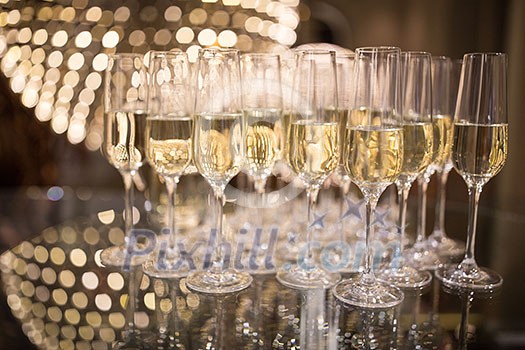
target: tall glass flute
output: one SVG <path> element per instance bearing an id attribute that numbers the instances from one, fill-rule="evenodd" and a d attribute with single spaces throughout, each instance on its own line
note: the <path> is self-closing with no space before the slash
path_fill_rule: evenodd
<path id="1" fill-rule="evenodd" d="M 280 58 L 278 54 L 250 53 L 241 56 L 241 70 L 243 89 L 243 115 L 245 126 L 244 144 L 245 160 L 245 166 L 248 174 L 254 178 L 256 192 L 260 194 L 265 192 L 266 179 L 271 174 L 275 164 L 281 157 L 284 140 L 284 133 L 282 119 L 282 95 L 280 71 Z"/>
<path id="2" fill-rule="evenodd" d="M 415 244 L 406 253 L 406 258 L 409 265 L 418 270 L 434 270 L 439 266 L 440 262 L 439 256 L 436 251 L 429 246 L 426 235 L 427 191 L 430 180 L 436 169 L 436 164 L 439 164 L 443 155 L 444 147 L 440 133 L 442 129 L 439 127 L 442 120 L 437 118 L 433 121 L 433 138 L 432 161 L 426 168 L 423 173 L 419 175 L 417 179 L 418 187 L 417 225 L 417 234 Z M 429 67 L 429 74 L 431 74 L 431 67 Z"/>
<path id="3" fill-rule="evenodd" d="M 336 57 L 337 84 L 338 88 L 338 111 L 340 127 L 340 135 L 341 149 L 342 149 L 344 137 L 343 136 L 346 130 L 349 110 L 351 106 L 353 95 L 353 87 L 354 59 L 355 58 L 354 54 L 348 53 L 338 53 Z M 343 159 L 341 156 L 339 165 L 334 174 L 334 176 L 339 187 L 343 198 L 345 198 L 349 192 L 351 183 L 351 180 L 348 174 L 344 170 Z M 340 239 L 344 241 L 344 230 L 343 221 L 341 221 L 341 234 Z M 345 201 L 340 201 L 341 205 L 340 212 L 340 218 L 343 214 L 343 209 L 342 207 Z"/>
<path id="4" fill-rule="evenodd" d="M 437 175 L 438 183 L 433 232 L 428 238 L 428 243 L 432 249 L 436 251 L 439 256 L 444 258 L 461 256 L 464 252 L 464 243 L 447 237 L 445 230 L 446 186 L 449 173 L 453 167 L 451 157 L 453 123 L 452 120 L 455 107 L 460 73 L 461 71 L 462 60 L 453 60 L 447 57 L 441 56 L 432 58 L 433 107 L 433 116 L 435 124 L 438 128 L 441 139 L 442 147 L 439 161 L 435 163 L 435 167 Z"/>
<path id="5" fill-rule="evenodd" d="M 134 317 L 136 307 L 137 285 L 137 278 L 136 273 L 141 272 L 137 267 L 142 261 L 135 259 L 127 262 L 126 259 L 131 243 L 130 239 L 133 228 L 133 178 L 141 167 L 145 158 L 144 135 L 146 120 L 145 114 L 147 90 L 147 76 L 145 67 L 143 63 L 143 56 L 139 54 L 123 53 L 108 56 L 108 65 L 105 72 L 104 93 L 104 144 L 102 148 L 104 154 L 108 161 L 122 174 L 125 190 L 125 207 L 124 216 L 126 237 L 123 245 L 110 247 L 103 250 L 101 256 L 102 263 L 109 266 L 119 266 L 128 271 L 128 302 L 123 342 L 118 342 L 114 348 L 126 348 L 139 347 L 143 345 L 135 330 Z M 128 262 L 131 266 L 125 266 Z"/>
<path id="6" fill-rule="evenodd" d="M 156 277 L 179 277 L 188 274 L 187 265 L 180 266 L 180 255 L 176 246 L 175 198 L 177 185 L 180 177 L 191 163 L 192 155 L 193 122 L 191 94 L 189 81 L 190 75 L 189 61 L 186 53 L 179 51 L 171 51 L 167 52 L 153 51 L 150 55 L 149 71 L 148 112 L 146 127 L 146 139 L 147 157 L 157 174 L 163 178 L 166 186 L 168 197 L 168 219 L 167 224 L 168 232 L 165 239 L 161 240 L 157 250 L 144 262 L 143 269 L 146 274 Z"/>
<path id="7" fill-rule="evenodd" d="M 145 132 L 146 117 L 145 113 L 147 88 L 146 69 L 143 63 L 143 55 L 122 53 L 114 55 L 109 55 L 108 66 L 105 73 L 104 96 L 104 142 L 102 150 L 106 158 L 120 173 L 123 179 L 125 191 L 125 206 L 124 215 L 126 239 L 124 244 L 120 246 L 113 246 L 102 250 L 101 258 L 104 264 L 114 266 L 121 266 L 125 263 L 130 234 L 133 228 L 133 178 L 143 164 L 145 157 L 144 130 Z"/>
<path id="8" fill-rule="evenodd" d="M 401 104 L 404 151 L 404 158 L 401 173 L 395 182 L 397 189 L 399 201 L 398 234 L 398 245 L 389 267 L 378 272 L 377 277 L 402 288 L 420 288 L 429 284 L 433 278 L 428 271 L 420 271 L 407 264 L 403 256 L 405 238 L 407 202 L 411 186 L 415 179 L 431 165 L 433 148 L 433 138 L 431 80 L 431 57 L 429 53 L 423 52 L 402 52 L 401 57 L 401 71 L 400 75 L 401 83 Z"/>
<path id="9" fill-rule="evenodd" d="M 241 80 L 239 56 L 238 50 L 210 48 L 199 51 L 197 77 L 198 83 L 195 100 L 194 162 L 199 172 L 208 182 L 212 188 L 218 203 L 217 228 L 210 234 L 216 234 L 215 245 L 215 252 L 210 265 L 205 261 L 205 270 L 192 273 L 186 279 L 187 286 L 196 291 L 215 294 L 235 292 L 246 288 L 252 283 L 252 278 L 248 273 L 229 268 L 228 255 L 223 253 L 225 240 L 223 226 L 223 210 L 226 200 L 224 192 L 229 181 L 238 174 L 244 162 L 243 153 L 243 134 L 242 111 Z"/>
<path id="10" fill-rule="evenodd" d="M 464 258 L 459 265 L 448 265 L 438 270 L 436 275 L 447 286 L 451 288 L 465 288 L 477 290 L 492 290 L 501 286 L 503 279 L 497 272 L 478 266 L 475 260 L 475 245 L 478 204 L 483 187 L 492 177 L 499 173 L 506 161 L 508 149 L 508 133 L 506 80 L 507 56 L 502 53 L 471 53 L 464 56 L 455 115 L 452 152 L 454 167 L 466 182 L 469 194 L 468 234 Z"/>
<path id="11" fill-rule="evenodd" d="M 367 308 L 386 308 L 395 306 L 402 302 L 404 295 L 401 290 L 387 283 L 376 279 L 372 264 L 372 247 L 374 214 L 377 203 L 384 190 L 395 181 L 401 172 L 403 161 L 403 130 L 399 113 L 399 48 L 391 47 L 365 47 L 356 50 L 355 61 L 355 88 L 353 108 L 350 112 L 345 136 L 343 153 L 345 170 L 363 194 L 366 206 L 365 224 L 366 244 L 366 253 L 363 271 L 357 275 L 338 283 L 333 290 L 334 295 L 343 302 L 355 306 Z"/>
<path id="12" fill-rule="evenodd" d="M 327 177 L 337 168 L 339 161 L 339 127 L 337 113 L 337 89 L 335 59 L 335 52 L 320 50 L 308 50 L 298 52 L 296 56 L 297 63 L 294 81 L 294 89 L 288 134 L 288 158 L 290 167 L 304 183 L 306 187 L 307 203 L 306 251 L 303 258 L 300 253 L 297 264 L 288 269 L 279 270 L 276 277 L 283 285 L 293 288 L 306 289 L 329 288 L 340 280 L 340 274 L 327 272 L 317 265 L 313 249 L 313 235 L 314 231 L 313 210 L 319 189 Z"/>

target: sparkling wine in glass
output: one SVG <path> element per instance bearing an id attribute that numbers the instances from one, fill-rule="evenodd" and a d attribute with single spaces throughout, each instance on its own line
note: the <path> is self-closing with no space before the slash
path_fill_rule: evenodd
<path id="1" fill-rule="evenodd" d="M 248 173 L 254 180 L 256 191 L 260 194 L 265 193 L 266 178 L 270 176 L 276 163 L 281 159 L 284 141 L 284 132 L 282 118 L 282 95 L 280 71 L 280 58 L 278 54 L 255 53 L 249 53 L 241 56 L 241 69 L 243 89 L 243 117 L 245 125 L 244 145 L 245 159 L 245 167 Z"/>
<path id="2" fill-rule="evenodd" d="M 194 162 L 199 172 L 208 182 L 212 188 L 218 203 L 217 227 L 210 234 L 216 234 L 214 257 L 208 267 L 206 260 L 204 270 L 191 273 L 186 280 L 187 286 L 196 291 L 205 293 L 218 294 L 235 292 L 246 288 L 252 283 L 252 277 L 247 273 L 226 267 L 228 257 L 223 251 L 223 244 L 225 240 L 223 225 L 223 210 L 226 200 L 224 192 L 227 185 L 232 178 L 239 173 L 244 163 L 241 82 L 239 55 L 238 50 L 209 48 L 200 51 L 198 61 L 198 70 L 197 75 L 198 83 L 195 99 L 194 120 L 195 124 L 194 137 Z"/>
<path id="3" fill-rule="evenodd" d="M 436 251 L 439 256 L 445 258 L 454 258 L 464 254 L 464 243 L 450 238 L 446 235 L 445 224 L 446 185 L 449 173 L 453 167 L 451 157 L 451 153 L 453 138 L 453 117 L 458 90 L 459 78 L 461 72 L 462 60 L 453 60 L 447 57 L 442 56 L 432 57 L 433 109 L 433 113 L 434 123 L 438 131 L 438 136 L 442 145 L 439 159 L 434 164 L 438 181 L 438 184 L 433 231 L 428 238 L 428 243 L 432 249 Z"/>
<path id="4" fill-rule="evenodd" d="M 165 183 L 168 197 L 167 227 L 168 231 L 158 245 L 157 250 L 144 262 L 143 269 L 146 274 L 156 277 L 179 277 L 187 275 L 188 267 L 182 264 L 176 244 L 176 231 L 175 206 L 176 188 L 180 178 L 191 163 L 192 157 L 193 122 L 191 92 L 189 81 L 190 75 L 190 68 L 187 54 L 181 51 L 154 51 L 150 53 L 149 72 L 149 82 L 146 127 L 146 139 L 147 159 L 157 174 L 163 178 Z"/>
<path id="5" fill-rule="evenodd" d="M 478 266 L 475 259 L 475 245 L 478 204 L 483 187 L 490 179 L 501 171 L 507 159 L 508 145 L 507 97 L 506 82 L 507 57 L 504 53 L 470 53 L 464 55 L 454 121 L 454 136 L 452 148 L 452 156 L 454 167 L 466 183 L 469 195 L 468 233 L 464 258 L 459 264 L 447 265 L 437 270 L 436 276 L 449 288 L 467 289 L 488 291 L 496 289 L 502 285 L 503 279 L 497 272 Z"/>
<path id="6" fill-rule="evenodd" d="M 345 170 L 363 194 L 366 207 L 365 224 L 366 246 L 365 260 L 362 272 L 338 283 L 333 290 L 335 297 L 346 304 L 366 308 L 386 308 L 395 306 L 401 303 L 404 297 L 403 292 L 395 286 L 377 279 L 373 270 L 372 253 L 373 226 L 375 209 L 383 191 L 398 178 L 402 170 L 404 153 L 403 130 L 399 108 L 399 48 L 391 47 L 366 47 L 356 49 L 355 62 L 355 90 L 353 107 L 348 117 L 343 152 Z"/>
<path id="7" fill-rule="evenodd" d="M 135 258 L 128 261 L 128 250 L 134 248 L 130 246 L 133 227 L 133 179 L 145 160 L 145 145 L 144 139 L 146 119 L 147 76 L 142 54 L 121 53 L 108 56 L 108 65 L 105 72 L 104 93 L 104 142 L 102 150 L 106 158 L 120 173 L 123 179 L 125 190 L 125 208 L 124 212 L 125 232 L 125 241 L 123 245 L 108 247 L 101 252 L 101 260 L 104 265 L 121 267 L 128 272 L 128 301 L 125 326 L 123 333 L 123 341 L 115 344 L 114 349 L 146 348 L 135 328 L 134 317 L 136 308 L 137 286 L 137 277 L 142 271 L 137 267 L 142 263 L 142 259 Z"/>
<path id="8" fill-rule="evenodd" d="M 307 215 L 306 242 L 304 258 L 300 254 L 297 258 L 297 264 L 287 268 L 283 267 L 279 270 L 276 276 L 280 283 L 291 288 L 306 289 L 329 288 L 340 280 L 340 274 L 333 272 L 329 272 L 320 267 L 316 262 L 313 246 L 314 223 L 313 216 L 313 211 L 318 192 L 324 181 L 338 166 L 340 153 L 339 129 L 337 103 L 337 86 L 335 62 L 335 52 L 320 50 L 306 50 L 298 52 L 296 56 L 297 62 L 294 81 L 288 138 L 287 157 L 290 167 L 305 185 L 307 197 Z"/>
<path id="9" fill-rule="evenodd" d="M 402 126 L 403 130 L 404 157 L 401 172 L 395 183 L 397 188 L 399 201 L 398 234 L 398 240 L 393 259 L 388 267 L 379 271 L 377 277 L 402 288 L 421 288 L 429 284 L 433 278 L 428 271 L 416 269 L 408 264 L 404 256 L 404 249 L 407 205 L 409 192 L 413 183 L 432 163 L 434 134 L 432 119 L 431 58 L 430 54 L 425 52 L 403 52 L 401 56 L 400 73 Z"/>

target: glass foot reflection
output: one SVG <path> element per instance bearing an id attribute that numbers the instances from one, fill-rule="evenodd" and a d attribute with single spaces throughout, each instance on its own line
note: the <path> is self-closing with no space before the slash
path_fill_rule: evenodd
<path id="1" fill-rule="evenodd" d="M 333 292 L 335 297 L 344 303 L 347 304 L 363 308 L 390 308 L 398 305 L 404 300 L 404 293 L 398 288 L 380 280 L 373 280 L 369 283 L 366 277 L 358 276 L 344 280 L 339 283 L 334 287 Z"/>
<path id="2" fill-rule="evenodd" d="M 341 280 L 341 275 L 338 273 L 330 273 L 316 267 L 310 270 L 306 270 L 294 264 L 290 269 L 282 269 L 278 271 L 276 278 L 280 283 L 287 287 L 295 289 L 327 289 L 332 287 Z"/>
<path id="3" fill-rule="evenodd" d="M 247 272 L 240 272 L 233 269 L 229 269 L 216 272 L 211 270 L 194 272 L 187 277 L 186 282 L 187 287 L 198 292 L 212 294 L 223 294 L 236 292 L 248 288 L 251 284 L 253 279 Z"/>
<path id="4" fill-rule="evenodd" d="M 400 288 L 410 289 L 413 288 L 422 288 L 430 284 L 432 280 L 432 275 L 427 271 L 419 271 L 410 266 L 406 265 L 404 261 L 400 261 L 397 265 L 399 267 L 391 267 L 377 272 L 376 275 L 378 279 Z"/>
<path id="5" fill-rule="evenodd" d="M 135 255 L 130 259 L 128 254 L 127 245 L 121 245 L 119 246 L 114 246 L 106 248 L 101 252 L 100 258 L 103 265 L 108 266 L 112 266 L 121 267 L 127 264 L 134 266 L 140 265 L 146 260 L 147 256 L 141 256 Z M 136 247 L 137 251 L 146 248 L 140 244 Z"/>
<path id="6" fill-rule="evenodd" d="M 460 241 L 449 238 L 445 236 L 434 233 L 428 237 L 428 243 L 429 247 L 436 252 L 439 257 L 449 258 L 460 257 L 464 255 L 465 247 L 464 243 Z"/>
<path id="7" fill-rule="evenodd" d="M 144 273 L 152 277 L 159 278 L 179 278 L 187 276 L 189 274 L 190 270 L 180 257 L 180 255 L 175 253 L 170 253 L 169 251 L 165 253 L 165 256 L 159 256 L 159 253 L 155 253 L 150 256 L 143 264 L 143 269 Z"/>
<path id="8" fill-rule="evenodd" d="M 434 270 L 438 268 L 440 264 L 440 260 L 438 254 L 432 250 L 427 246 L 426 242 L 416 242 L 413 247 L 409 249 L 405 252 L 404 257 L 408 265 L 419 271 L 426 270 Z"/>
<path id="9" fill-rule="evenodd" d="M 446 265 L 436 271 L 436 277 L 441 280 L 445 287 L 453 289 L 462 289 L 483 290 L 488 291 L 498 289 L 503 284 L 503 278 L 496 272 L 487 268 L 482 268 L 475 266 L 470 266 L 463 262 L 458 265 L 457 264 L 451 265 Z"/>

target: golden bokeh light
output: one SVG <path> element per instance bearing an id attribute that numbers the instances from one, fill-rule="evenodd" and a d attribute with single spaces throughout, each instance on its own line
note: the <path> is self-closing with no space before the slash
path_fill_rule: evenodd
<path id="1" fill-rule="evenodd" d="M 102 75 L 107 66 L 107 55 L 116 52 L 135 52 L 145 54 L 151 50 L 167 50 L 178 48 L 188 53 L 192 62 L 196 61 L 198 49 L 209 46 L 233 47 L 243 51 L 266 51 L 279 52 L 295 43 L 297 39 L 295 31 L 300 21 L 298 8 L 300 0 L 194 0 L 185 2 L 184 6 L 167 1 L 154 4 L 132 0 L 115 4 L 108 1 L 74 0 L 38 2 L 38 6 L 31 6 L 37 0 L 27 0 L 27 7 L 16 6 L 18 2 L 5 0 L 0 11 L 0 68 L 9 81 L 10 90 L 20 95 L 20 101 L 25 107 L 33 109 L 36 118 L 43 122 L 50 122 L 51 130 L 59 134 L 65 134 L 69 142 L 74 144 L 84 142 L 88 150 L 97 150 L 103 142 L 101 120 L 96 118 L 97 107 L 101 106 L 102 84 Z M 85 111 L 81 115 L 70 110 L 80 104 Z"/>

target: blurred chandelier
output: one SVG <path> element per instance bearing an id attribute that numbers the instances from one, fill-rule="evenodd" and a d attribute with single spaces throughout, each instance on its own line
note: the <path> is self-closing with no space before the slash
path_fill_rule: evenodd
<path id="1" fill-rule="evenodd" d="M 89 150 L 97 150 L 103 141 L 103 110 L 101 106 L 103 73 L 107 64 L 107 54 L 118 52 L 131 52 L 146 53 L 151 50 L 167 50 L 178 48 L 186 51 L 191 60 L 195 61 L 199 48 L 210 46 L 235 47 L 242 51 L 267 52 L 281 52 L 294 44 L 297 38 L 295 31 L 300 21 L 298 8 L 300 0 L 76 0 L 0 0 L 0 69 L 8 79 L 11 90 L 19 95 L 23 106 L 33 109 L 35 117 L 42 122 L 49 121 L 53 131 L 58 134 L 65 133 L 72 144 L 84 143 Z"/>

